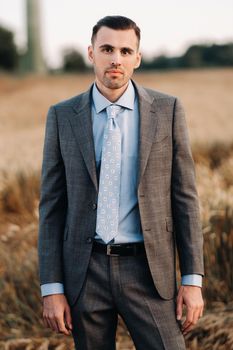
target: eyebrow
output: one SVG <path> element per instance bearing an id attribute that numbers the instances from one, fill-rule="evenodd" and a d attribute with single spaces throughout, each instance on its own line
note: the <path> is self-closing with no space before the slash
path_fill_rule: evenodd
<path id="1" fill-rule="evenodd" d="M 104 45 L 100 45 L 99 48 L 102 49 L 103 48 L 114 49 L 114 47 L 112 45 L 108 44 L 102 44 Z M 122 47 L 121 50 L 126 50 L 131 53 L 135 52 L 134 51 L 132 48 L 128 47 Z"/>

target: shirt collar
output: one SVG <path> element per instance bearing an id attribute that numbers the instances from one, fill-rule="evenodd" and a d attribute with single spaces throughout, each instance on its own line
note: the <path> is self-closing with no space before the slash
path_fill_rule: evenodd
<path id="1" fill-rule="evenodd" d="M 121 97 L 116 101 L 113 103 L 122 107 L 127 108 L 132 110 L 134 109 L 135 91 L 132 83 L 131 80 L 130 80 L 127 88 Z M 98 89 L 95 83 L 94 83 L 92 92 L 92 96 L 94 105 L 96 112 L 97 113 L 99 113 L 107 107 L 108 106 L 112 104 L 114 104 L 101 94 L 101 93 Z"/>

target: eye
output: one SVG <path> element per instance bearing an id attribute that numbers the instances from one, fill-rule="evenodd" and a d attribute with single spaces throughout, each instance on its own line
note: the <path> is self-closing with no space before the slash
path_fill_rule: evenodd
<path id="1" fill-rule="evenodd" d="M 104 47 L 102 50 L 102 52 L 108 53 L 112 53 L 113 51 L 114 50 L 110 47 Z"/>
<path id="2" fill-rule="evenodd" d="M 130 55 L 131 53 L 131 51 L 129 49 L 125 48 L 121 50 L 122 55 Z"/>

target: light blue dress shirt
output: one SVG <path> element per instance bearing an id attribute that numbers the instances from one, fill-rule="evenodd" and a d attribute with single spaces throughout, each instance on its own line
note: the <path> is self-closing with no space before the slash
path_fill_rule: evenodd
<path id="1" fill-rule="evenodd" d="M 118 233 L 114 240 L 110 243 L 122 243 L 143 241 L 143 237 L 140 218 L 137 195 L 138 170 L 139 124 L 139 118 L 138 103 L 132 82 L 130 80 L 128 87 L 123 95 L 117 100 L 116 104 L 123 107 L 121 111 L 117 116 L 117 122 L 121 131 L 122 152 L 121 159 L 120 197 L 119 208 L 119 220 Z M 101 163 L 101 158 L 104 130 L 107 122 L 107 118 L 106 108 L 112 103 L 100 93 L 94 84 L 93 91 L 92 117 L 94 141 L 96 160 L 96 166 L 99 174 Z M 95 238 L 104 243 L 96 233 Z"/>
<path id="2" fill-rule="evenodd" d="M 123 107 L 121 112 L 117 115 L 117 121 L 121 131 L 122 139 L 122 168 L 121 175 L 120 206 L 118 234 L 110 243 L 122 243 L 143 241 L 143 237 L 140 218 L 137 195 L 138 170 L 139 142 L 139 117 L 138 100 L 132 83 L 130 80 L 128 86 L 124 94 L 114 103 Z M 93 103 L 92 104 L 92 119 L 94 142 L 96 161 L 96 166 L 98 173 L 100 173 L 101 157 L 104 129 L 107 122 L 107 118 L 106 107 L 112 103 L 100 93 L 95 84 L 94 84 L 92 92 Z M 49 283 L 41 286 L 42 296 L 53 294 L 57 294 L 64 293 L 63 283 Z M 202 275 L 191 274 L 182 276 L 182 285 L 191 285 L 202 286 Z M 96 232 L 95 239 L 102 243 L 104 243 Z"/>

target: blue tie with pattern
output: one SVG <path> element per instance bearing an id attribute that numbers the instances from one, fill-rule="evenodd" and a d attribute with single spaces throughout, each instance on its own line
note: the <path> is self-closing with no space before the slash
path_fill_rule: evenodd
<path id="1" fill-rule="evenodd" d="M 104 132 L 104 136 L 102 149 L 101 166 L 99 184 L 99 189 L 97 209 L 97 217 L 96 232 L 102 239 L 106 243 L 110 242 L 118 233 L 119 213 L 120 180 L 121 170 L 121 132 L 116 120 L 116 117 L 122 108 L 120 106 L 112 104 L 106 108 L 107 112 L 108 118 Z"/>

